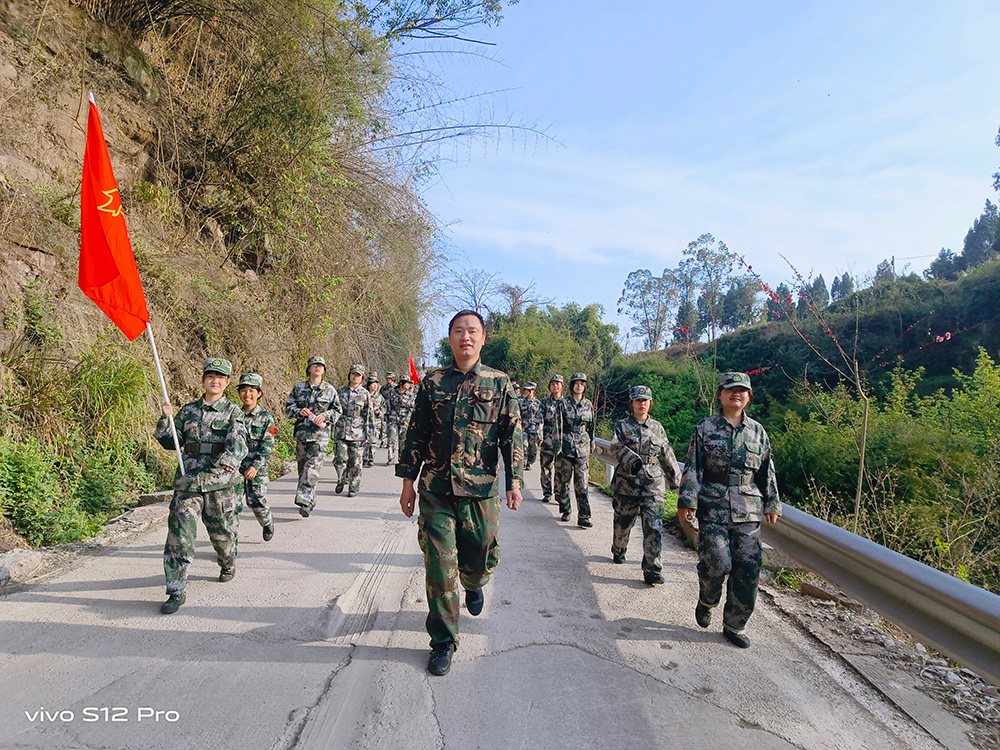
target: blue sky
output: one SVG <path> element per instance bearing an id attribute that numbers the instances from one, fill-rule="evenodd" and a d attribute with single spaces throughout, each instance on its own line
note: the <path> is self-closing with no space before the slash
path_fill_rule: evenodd
<path id="1" fill-rule="evenodd" d="M 636 2 L 622 4 L 577 0 L 521 0 L 495 29 L 478 30 L 476 36 L 496 44 L 485 51 L 503 64 L 465 56 L 441 56 L 436 74 L 455 92 L 469 94 L 505 89 L 485 101 L 494 119 L 540 124 L 559 144 L 518 132 L 459 146 L 423 193 L 428 208 L 446 226 L 445 239 L 457 260 L 523 286 L 535 280 L 538 293 L 559 303 L 600 303 L 625 332 L 630 323 L 614 314 L 624 281 L 634 269 L 674 267 L 687 243 L 708 232 L 745 257 L 771 283 L 793 275 L 780 255 L 788 257 L 805 274 L 868 276 L 884 257 L 934 256 L 944 246 L 960 251 L 963 237 L 989 197 L 996 202 L 991 176 L 1000 164 L 1000 151 L 993 142 L 1000 122 L 995 43 L 1000 36 L 1000 3 L 972 0 L 948 2 Z M 896 261 L 921 272 L 934 257 Z"/>

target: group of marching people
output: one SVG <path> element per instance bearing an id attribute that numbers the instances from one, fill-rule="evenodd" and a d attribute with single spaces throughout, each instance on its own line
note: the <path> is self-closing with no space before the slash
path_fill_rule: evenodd
<path id="1" fill-rule="evenodd" d="M 184 604 L 187 572 L 193 558 L 198 516 L 202 518 L 216 552 L 222 583 L 235 577 L 239 519 L 245 501 L 262 528 L 263 541 L 274 538 L 273 518 L 267 500 L 268 468 L 276 433 L 275 418 L 259 404 L 264 384 L 260 373 L 242 373 L 237 385 L 239 404 L 232 403 L 224 395 L 231 381 L 232 364 L 224 358 L 207 358 L 202 366 L 203 397 L 182 407 L 175 416 L 170 402 L 165 403 L 153 437 L 166 449 L 177 449 L 180 456 L 168 518 L 168 532 L 164 552 L 167 599 L 160 608 L 163 614 L 173 614 Z M 388 448 L 388 464 L 395 464 L 415 399 L 410 378 L 404 375 L 397 387 L 395 373 L 388 373 L 384 386 L 372 372 L 363 388 L 364 366 L 356 363 L 349 370 L 348 383 L 338 389 L 324 379 L 327 365 L 323 357 L 313 356 L 307 363 L 307 379 L 293 388 L 285 403 L 285 413 L 294 426 L 298 480 L 295 502 L 302 517 L 308 517 L 315 503 L 315 487 L 332 438 L 335 442 L 334 453 L 338 495 L 346 488 L 351 498 L 359 492 L 362 468 L 374 465 L 374 447 Z"/>

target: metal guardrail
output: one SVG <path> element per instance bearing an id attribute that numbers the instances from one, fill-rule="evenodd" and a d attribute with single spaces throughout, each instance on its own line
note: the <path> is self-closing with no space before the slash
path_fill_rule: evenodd
<path id="1" fill-rule="evenodd" d="M 918 639 L 1000 686 L 1000 597 L 785 504 L 781 521 L 777 524 L 763 527 L 763 538 L 799 562 L 806 568 L 837 585 L 847 593 L 909 632 Z M 608 441 L 597 439 L 593 454 L 608 466 L 616 463 Z"/>

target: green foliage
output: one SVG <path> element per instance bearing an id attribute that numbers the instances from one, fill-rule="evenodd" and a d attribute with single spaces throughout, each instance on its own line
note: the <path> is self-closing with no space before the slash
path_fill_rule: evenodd
<path id="1" fill-rule="evenodd" d="M 960 386 L 949 395 L 942 390 L 925 397 L 919 395 L 922 373 L 898 369 L 890 373 L 885 394 L 870 406 L 866 466 L 858 531 L 863 535 L 911 557 L 995 591 L 1000 585 L 1000 500 L 996 497 L 995 483 L 1000 464 L 1000 419 L 997 415 L 997 402 L 1000 397 L 1000 367 L 981 349 L 974 375 L 955 374 Z M 773 452 L 785 500 L 850 529 L 853 525 L 855 489 L 863 415 L 862 403 L 840 385 L 831 392 L 811 387 L 807 393 L 812 407 L 805 419 L 792 411 L 785 414 L 784 429 L 771 431 Z"/>
<path id="2" fill-rule="evenodd" d="M 23 287 L 23 316 L 25 336 L 32 342 L 36 344 L 57 344 L 62 342 L 64 332 L 54 316 L 54 305 L 48 292 L 40 280 L 31 281 Z"/>

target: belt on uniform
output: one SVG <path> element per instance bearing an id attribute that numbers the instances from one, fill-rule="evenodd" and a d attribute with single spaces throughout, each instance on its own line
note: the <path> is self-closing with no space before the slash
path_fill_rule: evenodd
<path id="1" fill-rule="evenodd" d="M 187 454 L 216 454 L 225 452 L 225 445 L 216 443 L 188 443 L 183 446 L 183 452 Z"/>
<path id="2" fill-rule="evenodd" d="M 746 472 L 739 474 L 729 474 L 727 475 L 713 474 L 709 472 L 704 472 L 702 481 L 705 483 L 723 484 L 731 487 L 752 484 L 755 476 L 753 472 Z"/>

